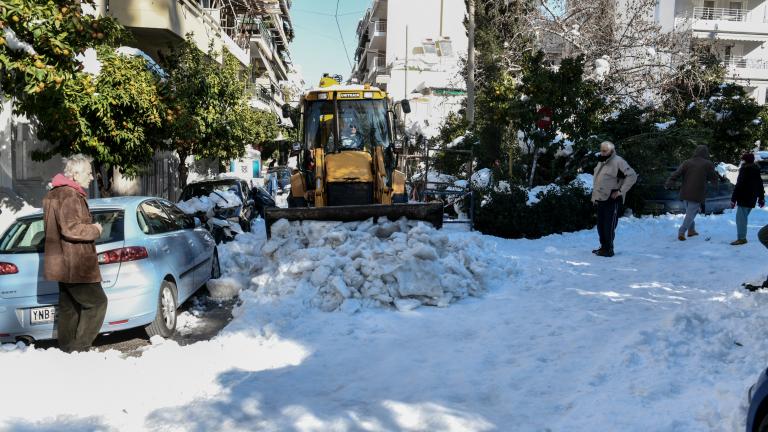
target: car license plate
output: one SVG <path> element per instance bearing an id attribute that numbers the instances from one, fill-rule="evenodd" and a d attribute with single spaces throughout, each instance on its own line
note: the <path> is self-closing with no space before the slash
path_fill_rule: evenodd
<path id="1" fill-rule="evenodd" d="M 54 322 L 55 314 L 55 309 L 55 306 L 45 307 L 30 309 L 30 320 L 31 324 L 37 324 L 50 323 Z"/>

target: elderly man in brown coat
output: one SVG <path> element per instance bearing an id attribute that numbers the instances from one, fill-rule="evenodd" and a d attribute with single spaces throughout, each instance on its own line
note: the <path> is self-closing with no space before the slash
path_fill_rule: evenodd
<path id="1" fill-rule="evenodd" d="M 597 212 L 598 222 L 597 226 L 601 247 L 591 252 L 599 256 L 610 257 L 614 256 L 614 245 L 615 231 L 618 221 L 620 207 L 627 193 L 636 182 L 638 176 L 625 160 L 616 154 L 614 144 L 606 140 L 600 146 L 599 161 L 594 172 L 592 200 L 597 206 Z"/>
<path id="2" fill-rule="evenodd" d="M 717 177 L 713 163 L 709 159 L 708 147 L 700 144 L 696 149 L 692 158 L 683 162 L 667 181 L 665 187 L 669 189 L 674 181 L 682 176 L 682 185 L 680 191 L 680 199 L 684 202 L 686 211 L 684 220 L 678 231 L 678 240 L 685 241 L 686 230 L 689 238 L 698 235 L 695 229 L 695 217 L 702 208 L 706 198 L 708 179 L 716 187 L 718 186 Z"/>
<path id="3" fill-rule="evenodd" d="M 66 159 L 64 173 L 56 175 L 52 181 L 52 187 L 43 200 L 45 232 L 44 273 L 46 280 L 59 281 L 59 301 L 57 334 L 60 347 L 64 352 L 84 351 L 88 350 L 98 334 L 105 316 L 107 305 L 107 298 L 101 286 L 101 276 L 94 241 L 100 237 L 102 230 L 101 225 L 93 222 L 86 200 L 86 189 L 93 178 L 91 171 L 91 159 L 83 155 L 75 155 Z"/>

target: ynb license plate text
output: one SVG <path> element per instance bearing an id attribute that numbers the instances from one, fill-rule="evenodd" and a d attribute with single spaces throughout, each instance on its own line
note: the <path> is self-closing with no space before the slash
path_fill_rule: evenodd
<path id="1" fill-rule="evenodd" d="M 30 310 L 30 320 L 31 324 L 35 324 L 50 323 L 54 322 L 55 314 L 55 307 L 52 306 L 48 307 L 35 308 Z"/>

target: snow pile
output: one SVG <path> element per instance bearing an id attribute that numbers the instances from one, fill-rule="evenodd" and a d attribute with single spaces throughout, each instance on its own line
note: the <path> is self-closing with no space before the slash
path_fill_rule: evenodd
<path id="1" fill-rule="evenodd" d="M 212 299 L 221 300 L 227 300 L 236 297 L 244 287 L 242 281 L 231 277 L 224 277 L 226 278 L 214 279 L 209 280 L 206 285 Z"/>
<path id="2" fill-rule="evenodd" d="M 251 288 L 265 298 L 278 298 L 294 296 L 310 306 L 326 311 L 342 310 L 354 312 L 363 307 L 393 306 L 401 310 L 409 310 L 422 305 L 445 307 L 457 300 L 470 296 L 478 296 L 486 290 L 488 279 L 505 271 L 512 273 L 513 269 L 497 261 L 489 245 L 476 236 L 452 240 L 445 234 L 422 222 L 402 220 L 395 222 L 384 220 L 374 223 L 372 219 L 362 222 L 289 222 L 282 219 L 271 226 L 272 238 L 265 243 L 261 250 L 266 258 L 266 270 L 251 280 Z"/>
<path id="3" fill-rule="evenodd" d="M 208 217 L 212 217 L 216 208 L 222 209 L 238 207 L 243 203 L 236 193 L 229 191 L 218 191 L 202 197 L 194 197 L 188 200 L 180 202 L 176 204 L 182 211 L 188 214 L 194 214 L 200 212 L 205 213 Z"/>

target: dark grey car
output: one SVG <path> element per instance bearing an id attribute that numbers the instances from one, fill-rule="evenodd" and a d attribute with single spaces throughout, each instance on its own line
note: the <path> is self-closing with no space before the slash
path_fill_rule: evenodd
<path id="1" fill-rule="evenodd" d="M 663 183 L 655 183 L 649 187 L 644 209 L 646 213 L 655 214 L 674 213 L 672 214 L 685 213 L 685 205 L 679 198 L 679 194 L 680 182 L 677 182 L 672 189 L 665 189 Z M 731 197 L 733 192 L 734 186 L 727 178 L 718 175 L 718 188 L 714 187 L 708 182 L 706 200 L 704 204 L 704 214 L 721 213 L 725 210 L 730 208 Z"/>

